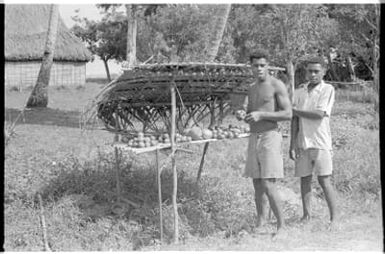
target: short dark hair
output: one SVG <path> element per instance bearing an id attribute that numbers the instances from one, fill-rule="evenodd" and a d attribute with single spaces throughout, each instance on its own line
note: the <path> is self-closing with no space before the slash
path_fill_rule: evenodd
<path id="1" fill-rule="evenodd" d="M 265 61 L 269 61 L 269 53 L 265 50 L 261 49 L 257 49 L 257 50 L 250 54 L 249 59 L 251 63 L 253 60 L 254 59 L 259 59 L 263 58 L 267 60 Z"/>
<path id="2" fill-rule="evenodd" d="M 317 56 L 313 56 L 315 57 L 309 57 L 306 61 L 306 66 L 308 66 L 310 64 L 319 64 L 324 68 L 326 67 L 326 63 L 323 57 Z"/>

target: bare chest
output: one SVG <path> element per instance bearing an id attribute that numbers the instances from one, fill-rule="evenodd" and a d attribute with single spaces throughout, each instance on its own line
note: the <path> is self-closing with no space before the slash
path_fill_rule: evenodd
<path id="1" fill-rule="evenodd" d="M 262 109 L 270 111 L 274 111 L 276 102 L 275 97 L 275 90 L 273 86 L 269 84 L 262 84 L 258 85 L 254 84 L 249 89 L 249 105 L 251 106 L 250 110 L 258 110 Z"/>

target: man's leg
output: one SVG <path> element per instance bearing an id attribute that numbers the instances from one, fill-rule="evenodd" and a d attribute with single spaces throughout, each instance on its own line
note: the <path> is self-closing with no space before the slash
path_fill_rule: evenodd
<path id="1" fill-rule="evenodd" d="M 276 180 L 275 178 L 271 178 L 267 179 L 261 179 L 262 185 L 263 186 L 269 200 L 269 203 L 272 210 L 277 220 L 277 229 L 278 231 L 282 228 L 284 227 L 284 222 L 282 208 L 281 201 L 275 184 Z"/>
<path id="2" fill-rule="evenodd" d="M 335 221 L 336 217 L 336 195 L 330 179 L 330 175 L 326 175 L 328 176 L 318 176 L 318 179 L 319 183 L 321 186 L 325 195 L 325 199 L 326 199 L 329 210 L 330 216 L 330 220 L 331 222 Z"/>
<path id="3" fill-rule="evenodd" d="M 264 222 L 265 224 L 266 216 L 266 211 L 267 203 L 265 197 L 264 199 L 264 194 L 265 192 L 261 182 L 261 179 L 253 179 L 253 184 L 255 191 L 255 201 L 257 213 L 257 227 L 263 226 Z"/>
<path id="4" fill-rule="evenodd" d="M 301 220 L 309 220 L 310 218 L 310 213 L 311 193 L 311 189 L 312 175 L 308 175 L 310 176 L 301 177 L 301 193 L 303 209 L 303 216 Z"/>

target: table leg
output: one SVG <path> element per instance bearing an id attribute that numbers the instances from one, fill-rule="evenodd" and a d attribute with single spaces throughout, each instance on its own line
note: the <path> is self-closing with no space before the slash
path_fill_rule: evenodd
<path id="1" fill-rule="evenodd" d="M 162 206 L 162 202 L 161 183 L 161 170 L 159 166 L 159 149 L 156 149 L 156 163 L 157 173 L 158 191 L 159 208 L 160 224 L 160 238 L 161 244 L 163 241 L 163 223 Z"/>
<path id="2" fill-rule="evenodd" d="M 117 197 L 117 201 L 120 202 L 121 197 L 120 180 L 120 166 L 119 168 L 120 161 L 119 156 L 119 152 L 117 147 L 115 147 L 115 171 L 116 181 Z"/>
<path id="3" fill-rule="evenodd" d="M 209 144 L 209 142 L 205 143 L 205 144 L 201 160 L 198 172 L 196 181 L 199 182 L 200 180 L 201 175 L 203 168 L 204 161 L 205 157 Z"/>

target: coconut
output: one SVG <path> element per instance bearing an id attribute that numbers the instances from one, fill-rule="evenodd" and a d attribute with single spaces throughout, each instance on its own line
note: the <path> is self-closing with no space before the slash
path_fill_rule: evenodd
<path id="1" fill-rule="evenodd" d="M 191 128 L 186 128 L 185 130 L 184 128 L 183 135 L 187 136 L 188 134 L 191 130 Z"/>
<path id="2" fill-rule="evenodd" d="M 121 142 L 126 143 L 130 142 L 129 141 L 129 138 L 127 136 L 123 136 L 121 139 Z"/>
<path id="3" fill-rule="evenodd" d="M 133 144 L 133 140 L 129 140 L 128 142 L 128 146 L 131 146 L 129 147 L 133 146 L 134 142 Z"/>
<path id="4" fill-rule="evenodd" d="M 144 133 L 142 132 L 138 132 L 137 136 L 139 139 L 143 139 L 144 137 Z"/>
<path id="5" fill-rule="evenodd" d="M 213 136 L 213 132 L 211 130 L 207 129 L 203 129 L 202 134 L 203 139 L 211 139 Z"/>
<path id="6" fill-rule="evenodd" d="M 219 133 L 217 137 L 217 139 L 224 139 L 225 137 L 224 133 Z"/>
<path id="7" fill-rule="evenodd" d="M 189 136 L 193 139 L 191 140 L 201 140 L 202 138 L 202 129 L 200 127 L 194 126 L 196 127 L 192 127 L 189 132 L 188 135 Z"/>

